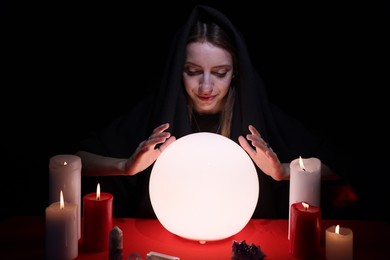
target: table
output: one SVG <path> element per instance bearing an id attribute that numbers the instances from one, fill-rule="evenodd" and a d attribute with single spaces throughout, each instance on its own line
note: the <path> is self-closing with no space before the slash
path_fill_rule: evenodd
<path id="1" fill-rule="evenodd" d="M 259 246 L 266 255 L 266 260 L 279 259 L 296 259 L 289 254 L 289 242 L 287 238 L 288 226 L 288 220 L 284 219 L 273 220 L 263 219 L 253 219 L 237 234 L 227 239 L 201 244 L 197 241 L 186 240 L 171 233 L 164 228 L 157 219 L 114 218 L 114 222 L 123 232 L 123 260 L 127 260 L 128 256 L 133 252 L 138 252 L 145 259 L 148 252 L 153 251 L 180 257 L 181 260 L 202 259 L 212 260 L 231 259 L 231 247 L 233 240 L 240 241 L 244 240 L 249 244 L 253 243 Z M 44 259 L 45 253 L 45 221 L 44 216 L 13 216 L 0 221 L 0 259 Z M 390 259 L 389 253 L 390 243 L 390 224 L 380 220 L 322 220 L 322 259 L 325 259 L 325 229 L 332 225 L 339 225 L 351 228 L 354 233 L 354 259 Z M 108 251 L 95 253 L 85 252 L 80 241 L 78 259 L 108 260 Z"/>

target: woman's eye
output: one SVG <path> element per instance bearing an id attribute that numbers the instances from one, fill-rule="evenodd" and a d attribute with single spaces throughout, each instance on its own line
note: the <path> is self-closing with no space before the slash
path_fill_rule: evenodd
<path id="1" fill-rule="evenodd" d="M 227 72 L 222 72 L 224 73 L 218 72 L 217 72 L 213 74 L 220 78 L 222 78 L 226 76 L 227 74 Z"/>
<path id="2" fill-rule="evenodd" d="M 201 70 L 196 69 L 187 67 L 187 68 L 184 69 L 184 71 L 187 75 L 192 76 L 194 76 L 199 75 L 203 73 Z"/>
<path id="3" fill-rule="evenodd" d="M 205 73 L 204 71 L 196 68 L 191 68 L 187 67 L 183 69 L 185 70 L 184 71 L 187 75 L 192 76 L 196 76 L 201 75 Z M 211 71 L 211 74 L 219 78 L 225 78 L 228 73 L 228 71 L 224 70 L 214 70 L 216 71 Z"/>
<path id="4" fill-rule="evenodd" d="M 202 72 L 200 71 L 196 71 L 186 70 L 186 73 L 190 76 L 194 76 L 202 74 Z"/>

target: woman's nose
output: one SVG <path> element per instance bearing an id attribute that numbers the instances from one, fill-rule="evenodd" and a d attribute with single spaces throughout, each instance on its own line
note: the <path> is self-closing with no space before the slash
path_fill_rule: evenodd
<path id="1" fill-rule="evenodd" d="M 212 85 L 211 78 L 209 76 L 205 75 L 201 81 L 200 80 L 199 86 L 203 91 L 210 90 L 212 89 Z"/>

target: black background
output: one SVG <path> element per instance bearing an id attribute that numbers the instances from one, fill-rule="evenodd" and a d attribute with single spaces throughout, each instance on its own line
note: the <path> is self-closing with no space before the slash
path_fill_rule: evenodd
<path id="1" fill-rule="evenodd" d="M 48 199 L 48 163 L 51 156 L 72 151 L 74 143 L 86 136 L 89 131 L 103 126 L 127 111 L 134 102 L 157 86 L 173 34 L 185 21 L 196 1 L 175 4 L 139 2 L 83 1 L 60 3 L 32 1 L 15 6 L 5 1 L 1 14 L 3 23 L 2 71 L 2 133 L 5 156 L 0 184 L 2 201 L 0 208 L 5 214 L 43 215 Z M 271 100 L 311 128 L 327 135 L 337 142 L 340 148 L 346 150 L 344 172 L 358 192 L 369 216 L 386 218 L 384 203 L 388 203 L 389 194 L 386 181 L 389 175 L 387 126 L 389 118 L 387 114 L 388 98 L 384 93 L 388 87 L 388 61 L 385 51 L 389 8 L 387 2 L 369 4 L 365 3 L 337 1 L 255 1 L 228 3 L 224 1 L 202 1 L 218 8 L 228 16 L 245 36 L 253 61 L 266 83 Z"/>

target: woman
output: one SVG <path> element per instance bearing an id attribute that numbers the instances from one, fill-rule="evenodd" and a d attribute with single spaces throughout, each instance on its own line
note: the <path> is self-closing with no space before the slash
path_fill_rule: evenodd
<path id="1" fill-rule="evenodd" d="M 252 64 L 243 39 L 238 31 L 224 15 L 211 7 L 203 6 L 196 6 L 186 22 L 174 39 L 162 84 L 153 96 L 141 102 L 125 116 L 116 120 L 113 124 L 99 132 L 83 143 L 77 155 L 81 156 L 83 176 L 98 176 L 103 189 L 114 194 L 114 216 L 155 217 L 150 201 L 148 188 L 150 173 L 154 162 L 167 146 L 179 138 L 194 132 L 207 131 L 221 134 L 239 143 L 255 163 L 259 178 L 260 192 L 258 203 L 253 218 L 276 218 L 287 217 L 288 209 L 288 193 L 289 163 L 300 156 L 305 157 L 319 157 L 323 163 L 323 175 L 330 175 L 331 171 L 326 165 L 332 166 L 322 140 L 312 135 L 294 119 L 290 118 L 268 101 L 266 91 L 262 81 Z"/>

